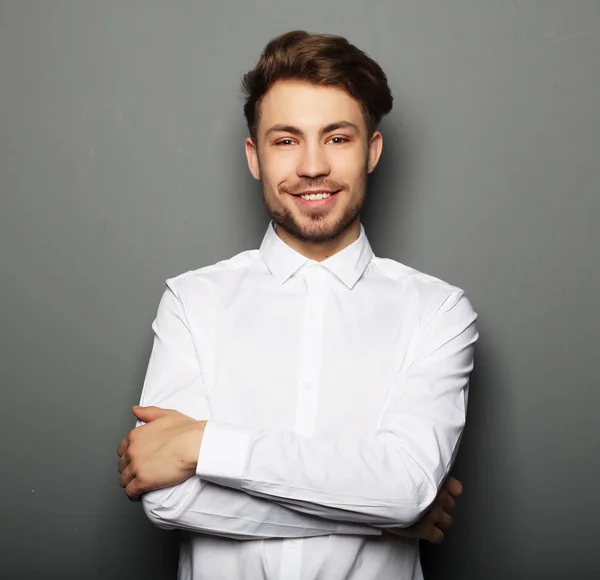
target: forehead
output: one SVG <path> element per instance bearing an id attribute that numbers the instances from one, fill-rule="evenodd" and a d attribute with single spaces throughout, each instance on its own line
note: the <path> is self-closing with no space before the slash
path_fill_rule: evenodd
<path id="1" fill-rule="evenodd" d="M 364 126 L 364 121 L 360 105 L 357 100 L 352 97 L 342 89 L 335 87 L 316 86 L 311 84 L 297 81 L 278 81 L 269 90 L 263 98 L 260 106 L 259 131 L 263 132 L 275 124 L 293 125 L 306 131 L 317 130 L 331 123 L 343 120 L 352 122 L 360 127 Z"/>

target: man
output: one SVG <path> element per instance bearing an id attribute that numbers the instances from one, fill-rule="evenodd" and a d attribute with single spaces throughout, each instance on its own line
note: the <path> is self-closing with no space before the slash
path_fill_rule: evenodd
<path id="1" fill-rule="evenodd" d="M 377 124 L 393 107 L 385 74 L 373 60 L 341 37 L 292 32 L 270 41 L 256 67 L 243 79 L 247 97 L 244 109 L 250 133 L 245 149 L 251 174 L 262 183 L 264 200 L 272 219 L 260 248 L 169 280 L 153 326 L 155 341 L 139 406 L 133 409 L 140 422 L 118 446 L 120 481 L 130 499 L 141 499 L 147 516 L 159 527 L 187 530 L 181 549 L 179 579 L 376 580 L 422 578 L 418 549 L 418 536 L 439 542 L 452 521 L 450 515 L 461 484 L 446 477 L 454 461 L 465 420 L 469 376 L 477 334 L 474 312 L 462 290 L 393 261 L 374 257 L 360 220 L 369 174 L 376 168 L 384 143 Z"/>

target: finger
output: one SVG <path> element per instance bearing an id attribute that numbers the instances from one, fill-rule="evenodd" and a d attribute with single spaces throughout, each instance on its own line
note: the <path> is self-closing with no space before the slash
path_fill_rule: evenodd
<path id="1" fill-rule="evenodd" d="M 123 487 L 127 487 L 135 478 L 137 473 L 133 467 L 133 466 L 130 462 L 123 470 L 119 478 L 119 484 Z"/>
<path id="2" fill-rule="evenodd" d="M 128 465 L 121 473 L 121 475 L 119 475 L 119 485 L 122 487 L 127 487 L 133 478 L 135 477 L 131 470 L 131 465 Z"/>
<path id="3" fill-rule="evenodd" d="M 132 409 L 133 414 L 140 420 L 145 422 L 149 422 L 154 420 L 161 416 L 166 414 L 166 410 L 153 406 L 144 407 L 136 405 Z"/>
<path id="4" fill-rule="evenodd" d="M 434 526 L 428 533 L 426 539 L 430 542 L 434 544 L 438 544 L 443 541 L 445 536 L 443 531 L 438 528 Z"/>
<path id="5" fill-rule="evenodd" d="M 127 496 L 130 501 L 137 502 L 141 500 L 141 492 L 134 478 L 125 488 L 125 492 Z"/>
<path id="6" fill-rule="evenodd" d="M 130 462 L 130 457 L 128 453 L 124 453 L 121 457 L 118 464 L 118 469 L 119 473 L 122 473 L 129 464 Z"/>
<path id="7" fill-rule="evenodd" d="M 125 452 L 129 444 L 129 433 L 119 444 L 117 448 L 117 452 L 120 458 Z"/>
<path id="8" fill-rule="evenodd" d="M 131 501 L 140 501 L 142 495 L 147 492 L 161 488 L 161 485 L 159 481 L 147 478 L 140 474 L 140 472 L 136 472 L 125 487 L 125 491 Z"/>
<path id="9" fill-rule="evenodd" d="M 454 511 L 456 506 L 456 502 L 454 498 L 449 494 L 446 494 L 443 499 L 443 500 L 440 504 L 442 508 L 446 513 L 450 514 Z"/>
<path id="10" fill-rule="evenodd" d="M 453 477 L 449 477 L 445 484 L 445 489 L 455 498 L 459 497 L 463 492 L 463 486 L 460 481 Z"/>
<path id="11" fill-rule="evenodd" d="M 435 522 L 436 527 L 437 527 L 443 531 L 447 531 L 451 528 L 453 523 L 453 519 L 451 515 L 440 509 L 440 513 L 436 513 Z"/>

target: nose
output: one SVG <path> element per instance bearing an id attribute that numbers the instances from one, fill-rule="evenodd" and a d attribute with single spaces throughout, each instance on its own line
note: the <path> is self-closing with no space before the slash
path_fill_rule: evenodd
<path id="1" fill-rule="evenodd" d="M 330 164 L 324 147 L 319 144 L 310 144 L 306 143 L 302 148 L 302 152 L 297 169 L 297 173 L 299 177 L 307 177 L 314 178 L 330 174 Z"/>

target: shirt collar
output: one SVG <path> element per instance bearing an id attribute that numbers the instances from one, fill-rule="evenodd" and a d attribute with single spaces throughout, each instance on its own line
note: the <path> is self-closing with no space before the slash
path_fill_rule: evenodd
<path id="1" fill-rule="evenodd" d="M 305 264 L 315 262 L 296 251 L 286 244 L 277 234 L 273 223 L 271 221 L 260 247 L 260 254 L 267 267 L 280 285 L 284 283 Z M 361 277 L 373 256 L 373 252 L 366 236 L 364 228 L 361 223 L 359 238 L 347 247 L 320 263 L 340 279 L 350 290 Z"/>

